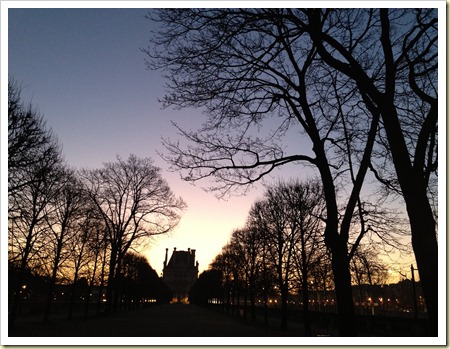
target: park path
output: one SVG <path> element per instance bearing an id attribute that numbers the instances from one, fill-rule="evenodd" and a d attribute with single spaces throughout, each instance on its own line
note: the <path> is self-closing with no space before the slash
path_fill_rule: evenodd
<path id="1" fill-rule="evenodd" d="M 65 320 L 52 321 L 48 324 L 43 324 L 39 322 L 29 323 L 25 322 L 18 326 L 15 332 L 9 336 L 32 337 L 269 337 L 288 336 L 293 334 L 282 332 L 274 328 L 268 328 L 261 325 L 253 324 L 249 321 L 241 319 L 193 305 L 177 304 L 160 305 L 132 311 L 127 311 L 112 315 L 85 319 L 80 318 L 69 321 Z"/>

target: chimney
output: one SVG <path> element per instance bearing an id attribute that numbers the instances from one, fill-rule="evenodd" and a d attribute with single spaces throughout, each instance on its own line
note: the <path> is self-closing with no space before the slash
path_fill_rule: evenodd
<path id="1" fill-rule="evenodd" d="M 193 264 L 195 260 L 195 254 L 196 250 L 194 249 L 192 249 L 191 252 L 191 258 Z"/>
<path id="2" fill-rule="evenodd" d="M 164 263 L 164 267 L 166 267 L 167 263 L 168 255 L 168 248 L 166 248 L 165 259 Z"/>

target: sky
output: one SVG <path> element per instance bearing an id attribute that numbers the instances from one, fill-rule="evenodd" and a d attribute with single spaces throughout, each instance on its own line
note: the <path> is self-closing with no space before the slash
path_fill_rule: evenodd
<path id="1" fill-rule="evenodd" d="M 252 204 L 262 193 L 262 184 L 245 196 L 232 197 L 224 201 L 203 190 L 204 182 L 194 186 L 181 180 L 179 174 L 168 171 L 168 165 L 157 153 L 165 150 L 161 143 L 161 137 L 177 140 L 177 135 L 171 120 L 190 128 L 200 124 L 204 118 L 200 110 L 164 110 L 158 101 L 164 94 L 164 82 L 159 72 L 147 70 L 144 62 L 145 54 L 139 49 L 147 47 L 153 23 L 145 17 L 148 9 L 9 9 L 8 73 L 22 88 L 21 97 L 25 103 L 31 102 L 43 116 L 61 143 L 66 163 L 76 168 L 100 168 L 104 162 L 116 161 L 116 154 L 126 159 L 129 154 L 152 158 L 176 195 L 182 197 L 188 205 L 177 228 L 167 236 L 153 239 L 150 248 L 143 251 L 156 271 L 161 274 L 166 248 L 171 252 L 175 246 L 179 250 L 195 249 L 200 271 L 204 270 L 227 242 L 233 229 L 242 227 Z"/>
<path id="2" fill-rule="evenodd" d="M 188 205 L 176 230 L 164 237 L 159 237 L 152 241 L 150 247 L 142 252 L 159 275 L 162 271 L 166 247 L 171 252 L 175 246 L 179 250 L 195 249 L 200 271 L 207 269 L 209 264 L 227 242 L 233 229 L 243 227 L 252 203 L 263 194 L 263 186 L 259 184 L 245 196 L 232 197 L 223 202 L 201 188 L 204 183 L 193 186 L 181 180 L 179 174 L 168 171 L 168 164 L 161 159 L 157 152 L 165 152 L 161 142 L 162 137 L 177 140 L 176 130 L 171 126 L 171 120 L 189 128 L 194 128 L 204 120 L 201 110 L 164 110 L 158 101 L 164 94 L 164 81 L 159 72 L 145 70 L 144 56 L 140 49 L 148 45 L 152 23 L 144 17 L 148 10 L 143 8 L 127 9 L 8 9 L 8 44 L 2 43 L 2 102 L 4 98 L 4 48 L 8 50 L 6 76 L 11 77 L 22 87 L 22 98 L 25 103 L 31 102 L 39 111 L 57 136 L 63 148 L 63 154 L 68 164 L 76 168 L 100 168 L 104 162 L 114 161 L 117 155 L 126 158 L 131 154 L 153 159 L 175 194 L 182 197 Z M 270 179 L 304 177 L 304 168 L 291 166 L 277 172 Z M 445 207 L 440 213 L 441 227 L 445 227 Z M 6 207 L 6 195 L 2 195 L 2 207 Z M 2 130 L 2 147 L 4 148 L 4 130 Z M 296 140 L 289 139 L 293 146 L 297 145 Z M 4 153 L 2 153 L 2 169 L 4 169 Z M 445 252 L 440 258 L 445 264 Z M 445 184 L 445 172 L 441 183 Z M 48 7 L 56 6 L 54 1 Z M 2 31 L 6 26 L 3 20 Z"/>
<path id="3" fill-rule="evenodd" d="M 181 180 L 179 173 L 167 171 L 169 166 L 157 153 L 165 151 L 160 139 L 167 138 L 176 141 L 178 136 L 170 121 L 175 121 L 183 127 L 195 129 L 205 118 L 201 110 L 184 110 L 163 109 L 158 100 L 165 94 L 164 81 L 160 72 L 147 70 L 145 64 L 145 54 L 140 50 L 147 47 L 154 24 L 144 17 L 149 10 L 145 8 L 94 9 L 70 8 L 10 8 L 8 15 L 8 77 L 13 78 L 22 88 L 22 98 L 25 103 L 31 102 L 43 116 L 61 143 L 66 163 L 76 168 L 101 168 L 103 163 L 115 161 L 117 155 L 126 159 L 130 154 L 152 158 L 176 195 L 182 197 L 188 205 L 177 228 L 167 236 L 155 238 L 148 249 L 142 251 L 159 275 L 162 269 L 166 248 L 180 250 L 195 249 L 200 271 L 207 269 L 209 264 L 227 242 L 233 229 L 243 227 L 252 203 L 263 195 L 263 185 L 259 184 L 245 196 L 230 197 L 227 201 L 219 200 L 211 193 L 204 191 L 205 182 L 200 182 L 195 186 Z M 267 181 L 310 176 L 303 167 L 290 165 L 274 173 Z M 288 139 L 289 146 L 298 147 L 298 133 Z"/>

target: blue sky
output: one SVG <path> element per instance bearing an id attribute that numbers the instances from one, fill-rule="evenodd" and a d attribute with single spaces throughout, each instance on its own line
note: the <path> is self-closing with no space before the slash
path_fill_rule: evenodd
<path id="1" fill-rule="evenodd" d="M 131 153 L 141 157 L 149 157 L 155 160 L 155 164 L 163 169 L 163 176 L 169 183 L 176 195 L 183 197 L 188 206 L 179 226 L 170 236 L 157 238 L 150 249 L 143 251 L 157 272 L 161 272 L 166 248 L 179 250 L 196 249 L 201 271 L 205 269 L 229 238 L 232 230 L 244 226 L 249 208 L 254 200 L 262 195 L 261 183 L 245 197 L 233 197 L 226 201 L 218 201 L 212 194 L 202 191 L 202 182 L 195 187 L 180 180 L 179 174 L 167 172 L 168 165 L 157 155 L 157 151 L 164 151 L 160 137 L 177 139 L 176 131 L 171 125 L 171 119 L 182 126 L 194 129 L 204 120 L 201 110 L 163 110 L 157 99 L 164 95 L 164 81 L 161 77 L 161 72 L 147 71 L 144 60 L 146 55 L 139 49 L 147 47 L 154 23 L 145 18 L 148 9 L 143 8 L 93 9 L 71 8 L 51 9 L 10 8 L 8 19 L 8 75 L 22 86 L 22 97 L 25 102 L 30 102 L 38 109 L 57 136 L 63 148 L 63 153 L 68 164 L 76 168 L 98 168 L 105 162 L 114 161 L 117 154 L 125 159 Z M 303 167 L 290 165 L 274 173 L 274 177 L 292 178 L 304 176 L 305 172 Z M 290 148 L 310 149 L 299 143 L 299 134 L 292 130 L 288 141 Z"/>
<path id="2" fill-rule="evenodd" d="M 169 121 L 174 120 L 182 125 L 193 127 L 200 124 L 202 118 L 200 110 L 163 110 L 157 100 L 164 95 L 163 81 L 159 72 L 147 71 L 144 60 L 145 55 L 139 50 L 147 46 L 152 24 L 145 16 L 147 9 L 9 9 L 9 37 L 8 50 L 9 76 L 15 79 L 22 88 L 22 97 L 25 102 L 31 102 L 39 111 L 57 136 L 63 147 L 63 153 L 68 164 L 76 168 L 98 168 L 105 162 L 114 161 L 117 154 L 124 158 L 133 153 L 140 157 L 150 157 L 155 160 L 155 164 L 163 169 L 163 175 L 168 181 L 174 192 L 187 202 L 188 207 L 178 228 L 167 237 L 158 237 L 152 244 L 151 249 L 143 251 L 148 257 L 153 267 L 160 274 L 166 248 L 179 250 L 196 249 L 201 270 L 206 269 L 214 257 L 227 242 L 233 229 L 244 225 L 249 208 L 261 191 L 255 190 L 245 197 L 234 197 L 226 201 L 218 201 L 213 195 L 180 180 L 179 174 L 167 172 L 168 165 L 157 155 L 156 151 L 163 151 L 161 136 L 176 139 L 177 134 Z"/>

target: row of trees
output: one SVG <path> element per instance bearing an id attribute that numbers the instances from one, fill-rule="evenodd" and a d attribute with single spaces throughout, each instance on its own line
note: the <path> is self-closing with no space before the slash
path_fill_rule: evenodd
<path id="1" fill-rule="evenodd" d="M 229 242 L 211 264 L 210 272 L 214 275 L 220 275 L 219 288 L 223 287 L 224 292 L 221 296 L 228 305 L 233 297 L 235 303 L 243 299 L 245 316 L 247 313 L 247 304 L 250 304 L 251 319 L 255 319 L 256 299 L 263 300 L 263 304 L 267 308 L 268 297 L 280 297 L 281 320 L 280 329 L 286 329 L 288 322 L 288 301 L 291 295 L 301 295 L 306 336 L 311 336 L 311 326 L 308 307 L 310 301 L 309 292 L 311 290 L 327 292 L 335 288 L 332 276 L 331 256 L 324 242 L 323 233 L 325 226 L 325 205 L 323 191 L 319 181 L 311 180 L 304 182 L 283 182 L 267 188 L 262 199 L 255 202 L 251 207 L 245 228 L 234 230 Z M 367 247 L 359 246 L 352 259 L 351 272 L 354 284 L 383 284 L 387 278 L 387 269 L 373 250 Z M 193 289 L 194 302 L 196 289 Z M 208 297 L 214 297 L 214 293 Z"/>
<path id="2" fill-rule="evenodd" d="M 188 144 L 166 140 L 167 160 L 190 182 L 210 177 L 214 180 L 212 189 L 223 195 L 231 193 L 233 189 L 246 188 L 281 166 L 290 163 L 301 163 L 314 169 L 320 178 L 325 202 L 324 242 L 330 251 L 337 299 L 340 336 L 356 335 L 351 283 L 350 263 L 358 244 L 373 228 L 364 221 L 364 200 L 377 207 L 380 192 L 404 207 L 409 219 L 411 240 L 425 296 L 431 334 L 438 335 L 438 252 L 436 219 L 437 215 L 438 67 L 438 21 L 436 9 L 411 8 L 405 9 L 280 9 L 164 9 L 149 11 L 148 18 L 161 25 L 151 38 L 151 45 L 143 51 L 148 55 L 148 68 L 162 70 L 166 75 L 168 92 L 163 101 L 166 107 L 204 109 L 207 119 L 197 131 L 187 131 L 176 125 Z M 369 171 L 379 182 L 381 191 L 370 192 L 367 179 Z M 285 143 L 287 133 L 299 135 L 297 148 Z M 359 234 L 352 236 L 351 230 L 355 223 L 359 225 Z"/>
<path id="3" fill-rule="evenodd" d="M 101 169 L 75 171 L 65 164 L 56 138 L 46 126 L 42 117 L 30 106 L 25 106 L 20 100 L 20 89 L 14 82 L 10 82 L 8 97 L 8 167 L 8 251 L 9 263 L 16 272 L 15 284 L 11 294 L 10 327 L 14 326 L 21 292 L 27 271 L 49 278 L 49 288 L 43 320 L 48 321 L 56 283 L 70 283 L 74 285 L 81 276 L 88 279 L 90 288 L 94 285 L 107 288 L 107 302 L 109 310 L 115 310 L 119 302 L 119 286 L 123 286 L 123 280 L 130 271 L 130 261 L 139 257 L 128 254 L 133 250 L 141 248 L 153 236 L 167 233 L 177 225 L 185 205 L 182 199 L 175 196 L 150 158 L 141 159 L 131 154 L 126 161 L 117 156 L 117 162 L 105 163 Z M 143 260 L 133 265 L 141 265 L 148 269 Z"/>

